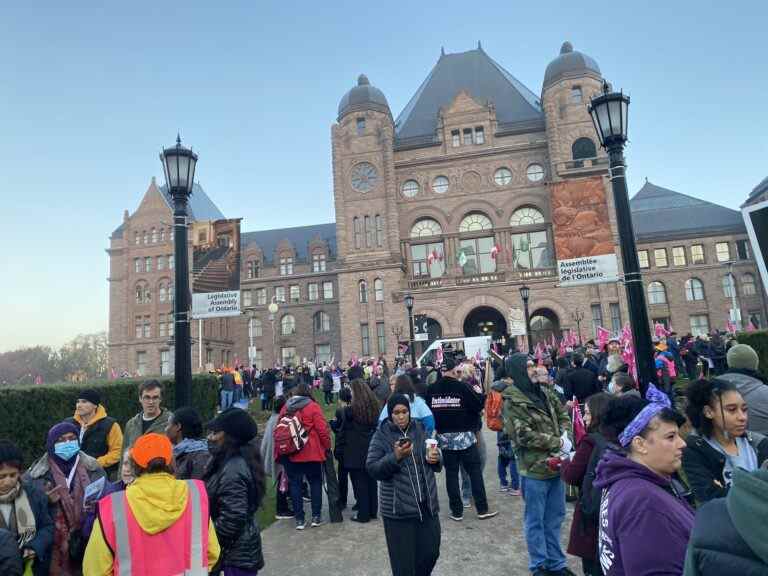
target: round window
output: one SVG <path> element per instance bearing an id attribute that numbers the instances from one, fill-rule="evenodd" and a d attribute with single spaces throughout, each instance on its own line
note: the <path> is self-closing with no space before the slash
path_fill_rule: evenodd
<path id="1" fill-rule="evenodd" d="M 528 166 L 527 171 L 527 175 L 528 179 L 532 182 L 537 182 L 542 180 L 544 176 L 544 170 L 541 164 L 535 163 Z"/>
<path id="2" fill-rule="evenodd" d="M 402 193 L 405 197 L 412 198 L 418 194 L 420 190 L 420 186 L 416 180 L 408 180 L 402 184 Z"/>
<path id="3" fill-rule="evenodd" d="M 449 181 L 447 177 L 441 175 L 434 178 L 432 185 L 432 190 L 436 193 L 441 194 L 447 192 L 449 188 Z"/>
<path id="4" fill-rule="evenodd" d="M 499 186 L 504 186 L 510 184 L 512 180 L 512 173 L 506 166 L 501 168 L 497 169 L 494 175 L 495 184 Z"/>

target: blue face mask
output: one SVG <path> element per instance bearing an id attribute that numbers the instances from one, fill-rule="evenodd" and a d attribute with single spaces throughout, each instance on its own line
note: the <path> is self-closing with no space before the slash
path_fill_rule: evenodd
<path id="1" fill-rule="evenodd" d="M 55 454 L 60 458 L 66 461 L 70 460 L 80 451 L 79 442 L 76 440 L 69 440 L 71 441 L 60 442 L 55 444 L 54 449 Z"/>

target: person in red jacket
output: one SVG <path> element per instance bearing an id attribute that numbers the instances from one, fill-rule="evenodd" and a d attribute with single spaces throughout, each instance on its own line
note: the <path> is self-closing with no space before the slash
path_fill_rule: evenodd
<path id="1" fill-rule="evenodd" d="M 310 489 L 312 517 L 311 526 L 317 527 L 323 524 L 321 512 L 322 508 L 322 465 L 326 458 L 326 453 L 331 447 L 330 431 L 320 406 L 313 400 L 309 386 L 303 382 L 296 387 L 280 413 L 281 418 L 286 414 L 297 414 L 308 435 L 307 442 L 300 451 L 287 457 L 286 467 L 297 530 L 303 530 L 306 526 L 302 492 L 302 484 L 305 477 L 309 483 Z"/>

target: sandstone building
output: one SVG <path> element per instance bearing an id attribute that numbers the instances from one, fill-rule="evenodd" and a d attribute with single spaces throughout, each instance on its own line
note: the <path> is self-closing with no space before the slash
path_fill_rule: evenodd
<path id="1" fill-rule="evenodd" d="M 526 88 L 481 48 L 458 54 L 443 54 L 399 116 L 394 119 L 384 94 L 364 76 L 341 98 L 332 134 L 335 223 L 241 234 L 242 319 L 206 320 L 193 327 L 193 367 L 250 360 L 262 366 L 308 358 L 346 360 L 353 354 L 395 356 L 398 340 L 407 340 L 407 318 L 402 299 L 407 292 L 415 297 L 415 313 L 426 315 L 431 338 L 489 333 L 499 338 L 506 334 L 509 309 L 522 307 L 519 286 L 529 285 L 533 335 L 537 339 L 577 329 L 586 340 L 599 324 L 616 332 L 628 319 L 625 291 L 619 283 L 560 288 L 555 266 L 573 246 L 607 245 L 619 257 L 614 213 L 607 173 L 607 155 L 599 150 L 586 104 L 600 90 L 604 79 L 596 62 L 566 43 L 546 70 L 540 96 Z M 755 266 L 740 213 L 647 183 L 631 201 L 651 317 L 682 333 L 724 328 L 729 309 L 735 305 L 756 325 L 765 326 L 765 293 Z M 157 295 L 167 279 L 161 270 L 145 268 L 145 260 L 172 253 L 172 244 L 153 243 L 152 230 L 171 220 L 167 197 L 153 182 L 138 209 L 112 234 L 110 252 L 110 363 L 114 369 L 155 373 L 167 368 L 169 302 L 140 300 L 139 289 L 148 285 Z M 193 221 L 224 218 L 198 186 L 192 198 Z M 601 218 L 586 223 L 574 206 L 591 206 Z M 279 310 L 272 318 L 266 308 L 273 299 Z"/>

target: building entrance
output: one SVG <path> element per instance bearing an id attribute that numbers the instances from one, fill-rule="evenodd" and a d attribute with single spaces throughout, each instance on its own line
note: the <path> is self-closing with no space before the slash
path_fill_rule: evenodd
<path id="1" fill-rule="evenodd" d="M 507 322 L 504 316 L 497 309 L 490 307 L 479 307 L 472 310 L 466 318 L 463 327 L 464 335 L 468 337 L 475 336 L 492 336 L 494 341 L 500 341 L 502 338 L 507 339 Z"/>

